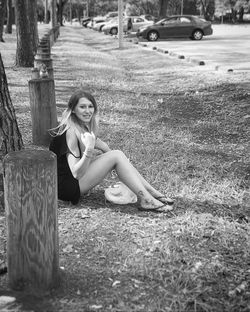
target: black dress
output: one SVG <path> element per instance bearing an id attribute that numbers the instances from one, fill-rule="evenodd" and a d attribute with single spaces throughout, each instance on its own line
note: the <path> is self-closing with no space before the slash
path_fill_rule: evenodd
<path id="1" fill-rule="evenodd" d="M 62 135 L 53 137 L 49 147 L 49 150 L 55 153 L 57 157 L 57 162 L 58 184 L 58 198 L 65 201 L 71 201 L 73 205 L 78 203 L 80 198 L 80 189 L 78 180 L 74 178 L 68 164 L 67 157 L 67 153 L 71 153 L 74 157 L 79 158 L 72 154 L 67 145 L 66 138 L 66 131 Z"/>

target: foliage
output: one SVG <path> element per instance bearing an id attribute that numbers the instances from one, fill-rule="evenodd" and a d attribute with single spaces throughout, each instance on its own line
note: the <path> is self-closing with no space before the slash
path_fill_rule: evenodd
<path id="1" fill-rule="evenodd" d="M 158 16 L 159 14 L 160 3 L 159 0 L 128 0 L 126 6 L 126 13 L 129 15 L 137 15 L 150 14 L 154 16 Z"/>

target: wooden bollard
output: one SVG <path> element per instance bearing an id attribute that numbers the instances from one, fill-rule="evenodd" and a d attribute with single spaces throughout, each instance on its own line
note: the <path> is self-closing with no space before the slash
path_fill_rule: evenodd
<path id="1" fill-rule="evenodd" d="M 48 53 L 37 51 L 37 53 L 35 57 L 35 59 L 46 59 L 44 60 L 49 59 L 50 59 L 50 53 Z"/>
<path id="2" fill-rule="evenodd" d="M 38 45 L 37 52 L 37 54 L 44 53 L 50 54 L 51 51 L 50 50 L 48 46 L 42 46 Z"/>
<path id="3" fill-rule="evenodd" d="M 49 39 L 42 39 L 39 41 L 39 45 L 49 47 L 49 50 L 51 48 L 50 41 Z"/>
<path id="4" fill-rule="evenodd" d="M 53 62 L 51 58 L 50 57 L 46 58 L 43 57 L 43 58 L 38 55 L 36 55 L 34 59 L 34 67 L 40 68 L 39 67 L 43 64 L 45 64 L 47 68 L 52 67 L 53 67 Z"/>
<path id="5" fill-rule="evenodd" d="M 42 79 L 31 79 L 29 82 L 29 90 L 31 111 L 32 123 L 32 136 L 34 144 L 48 146 L 50 142 L 51 137 L 48 130 L 57 126 L 57 116 L 55 95 L 55 91 L 54 80 L 49 78 Z"/>
<path id="6" fill-rule="evenodd" d="M 59 245 L 58 240 L 57 203 L 57 180 L 56 157 L 52 152 L 43 150 L 21 150 L 23 151 L 11 152 L 6 155 L 3 161 L 4 183 L 4 191 L 7 227 L 7 259 L 9 284 L 11 288 L 16 289 L 47 290 L 52 287 L 56 287 L 59 281 Z"/>

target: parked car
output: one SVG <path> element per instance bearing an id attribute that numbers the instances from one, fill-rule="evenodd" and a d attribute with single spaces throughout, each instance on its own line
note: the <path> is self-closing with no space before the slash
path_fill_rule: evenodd
<path id="1" fill-rule="evenodd" d="M 137 33 L 137 37 L 141 37 L 150 41 L 155 41 L 159 39 L 165 39 L 175 37 L 188 37 L 194 40 L 202 40 L 203 36 L 212 35 L 213 31 L 211 24 L 211 22 L 196 16 L 188 15 L 177 15 L 169 17 L 163 19 L 153 25 L 146 27 L 141 27 Z"/>
<path id="2" fill-rule="evenodd" d="M 127 32 L 128 28 L 128 20 L 131 19 L 132 23 L 132 31 L 135 32 L 141 27 L 144 26 L 152 25 L 154 21 L 150 21 L 144 18 L 145 17 L 135 16 L 126 16 L 123 20 L 123 31 L 126 32 Z M 118 31 L 118 19 L 116 20 L 114 20 L 114 22 L 106 24 L 102 29 L 102 31 L 106 34 L 108 34 L 117 35 Z"/>
<path id="3" fill-rule="evenodd" d="M 87 25 L 87 27 L 93 29 L 91 28 L 95 27 L 95 25 L 99 23 L 104 22 L 106 21 L 105 17 L 95 17 L 91 19 L 91 20 Z"/>
<path id="4" fill-rule="evenodd" d="M 91 18 L 89 17 L 84 17 L 86 18 L 82 18 L 81 23 L 83 27 L 87 27 L 88 22 L 92 21 L 91 20 Z"/>
<path id="5" fill-rule="evenodd" d="M 95 25 L 93 28 L 93 30 L 100 31 L 102 31 L 102 28 L 109 23 L 112 23 L 118 20 L 118 17 L 113 17 L 115 18 L 107 18 L 107 20 L 97 23 Z"/>
<path id="6" fill-rule="evenodd" d="M 90 17 L 85 17 L 81 19 L 81 23 L 83 27 L 87 27 L 87 23 L 92 20 L 91 19 Z"/>
<path id="7" fill-rule="evenodd" d="M 155 22 L 156 21 L 156 17 L 152 16 L 154 15 L 147 14 L 145 15 L 140 15 L 140 17 L 142 17 L 150 21 L 154 21 Z"/>
<path id="8" fill-rule="evenodd" d="M 104 16 L 107 18 L 113 18 L 118 16 L 118 11 L 113 11 L 115 12 L 109 12 Z"/>

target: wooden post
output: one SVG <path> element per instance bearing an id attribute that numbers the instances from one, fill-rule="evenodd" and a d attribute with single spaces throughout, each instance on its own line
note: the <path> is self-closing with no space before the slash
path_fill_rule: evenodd
<path id="1" fill-rule="evenodd" d="M 32 135 L 34 144 L 48 146 L 50 142 L 51 137 L 48 130 L 57 126 L 57 115 L 56 106 L 55 93 L 54 80 L 49 78 L 42 79 L 31 79 L 29 82 L 29 89 L 31 110 L 32 124 Z"/>
<path id="2" fill-rule="evenodd" d="M 4 191 L 7 227 L 7 252 L 8 274 L 9 284 L 11 288 L 16 289 L 47 290 L 51 287 L 57 286 L 59 279 L 59 251 L 58 234 L 57 211 L 57 180 L 56 157 L 52 152 L 45 150 L 21 150 L 23 151 L 11 152 L 6 155 L 3 161 L 4 181 Z"/>
<path id="3" fill-rule="evenodd" d="M 45 64 L 47 68 L 53 67 L 53 61 L 50 57 L 48 58 L 40 57 L 40 55 L 36 55 L 34 59 L 34 67 L 38 68 L 43 64 Z"/>

